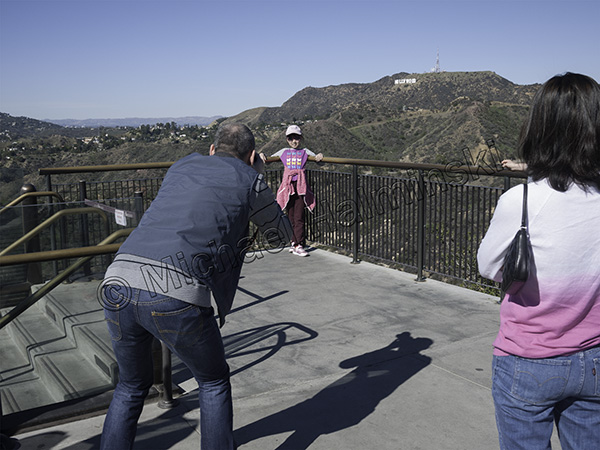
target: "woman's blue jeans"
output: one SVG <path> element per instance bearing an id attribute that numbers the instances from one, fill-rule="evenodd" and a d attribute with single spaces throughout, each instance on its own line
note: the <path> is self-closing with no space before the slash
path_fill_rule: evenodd
<path id="1" fill-rule="evenodd" d="M 562 450 L 584 450 L 600 448 L 600 346 L 571 355 L 542 359 L 529 359 L 513 356 L 493 356 L 493 395 L 501 450 L 546 450 L 551 448 L 550 442 L 553 429 L 553 422 L 556 422 Z"/>
<path id="2" fill-rule="evenodd" d="M 144 401 L 153 382 L 152 342 L 155 337 L 165 343 L 189 368 L 199 385 L 201 448 L 208 450 L 233 449 L 233 414 L 229 368 L 225 360 L 223 342 L 212 309 L 195 306 L 166 296 L 137 289 L 128 289 L 127 298 L 122 297 L 118 303 L 105 304 L 105 316 L 119 368 L 119 380 L 104 425 L 101 441 L 101 449 L 106 450 L 132 449 L 138 420 L 142 411 Z"/>

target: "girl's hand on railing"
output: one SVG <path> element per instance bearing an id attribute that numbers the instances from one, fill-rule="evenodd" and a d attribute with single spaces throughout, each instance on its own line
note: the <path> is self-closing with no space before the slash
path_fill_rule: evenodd
<path id="1" fill-rule="evenodd" d="M 526 171 L 527 169 L 527 164 L 520 162 L 516 162 L 512 160 L 508 159 L 501 161 L 501 163 L 502 167 L 513 171 Z"/>

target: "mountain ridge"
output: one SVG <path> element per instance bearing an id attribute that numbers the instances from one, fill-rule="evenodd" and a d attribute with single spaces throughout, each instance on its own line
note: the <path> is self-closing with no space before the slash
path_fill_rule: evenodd
<path id="1" fill-rule="evenodd" d="M 299 91 L 279 107 L 257 108 L 226 119 L 225 122 L 241 121 L 254 129 L 264 130 L 256 146 L 266 153 L 273 153 L 284 145 L 283 126 L 272 126 L 278 124 L 296 123 L 304 127 L 307 147 L 331 156 L 423 162 L 448 163 L 464 158 L 465 152 L 472 154 L 475 161 L 478 153 L 493 144 L 503 155 L 514 157 L 521 124 L 525 118 L 533 96 L 541 84 L 517 85 L 491 71 L 477 72 L 447 72 L 418 74 L 403 72 L 383 77 L 372 83 L 350 83 L 319 88 L 307 87 Z M 395 81 L 410 80 L 405 83 Z"/>
<path id="2" fill-rule="evenodd" d="M 532 97 L 541 85 L 517 85 L 491 71 L 478 72 L 450 72 L 415 74 L 401 72 L 383 77 L 372 83 L 348 83 L 317 88 L 309 86 L 299 91 L 278 107 L 255 107 L 234 116 L 219 118 L 203 129 L 174 129 L 169 121 L 162 127 L 145 125 L 137 129 L 104 129 L 68 128 L 24 118 L 22 129 L 6 127 L 19 121 L 6 114 L 0 115 L 0 144 L 2 173 L 12 170 L 23 170 L 23 181 L 38 182 L 35 172 L 41 167 L 147 162 L 176 160 L 194 151 L 207 155 L 218 123 L 242 122 L 251 128 L 256 138 L 256 150 L 271 155 L 286 145 L 284 131 L 288 124 L 295 123 L 302 126 L 306 147 L 325 156 L 443 164 L 498 163 L 497 159 L 482 162 L 479 156 L 492 154 L 486 151 L 493 146 L 496 156 L 514 159 L 521 125 L 527 116 Z M 94 147 L 80 144 L 86 133 L 100 143 Z M 40 139 L 40 133 L 52 137 Z M 19 133 L 25 137 L 17 139 Z"/>
<path id="3" fill-rule="evenodd" d="M 306 117 L 327 117 L 334 113 L 353 105 L 372 106 L 388 109 L 408 108 L 431 109 L 441 109 L 456 99 L 462 97 L 515 104 L 528 105 L 540 85 L 517 85 L 491 71 L 481 72 L 450 72 L 415 74 L 403 72 L 383 77 L 373 83 L 349 83 L 318 88 L 308 86 L 296 93 L 279 107 L 269 107 L 264 109 L 257 121 L 267 123 L 293 119 L 302 120 Z M 409 84 L 396 84 L 394 80 L 407 80 L 416 80 Z"/>
<path id="4" fill-rule="evenodd" d="M 175 123 L 180 126 L 191 125 L 206 126 L 223 117 L 219 115 L 206 117 L 202 116 L 163 117 L 153 118 L 143 118 L 137 117 L 115 118 L 93 119 L 45 119 L 42 121 L 66 127 L 81 127 L 86 128 L 109 127 L 138 127 L 142 125 L 152 125 L 160 123 Z"/>

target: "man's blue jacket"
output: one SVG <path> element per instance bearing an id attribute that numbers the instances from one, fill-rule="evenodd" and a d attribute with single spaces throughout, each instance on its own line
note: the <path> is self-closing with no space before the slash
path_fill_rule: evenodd
<path id="1" fill-rule="evenodd" d="M 222 325 L 232 306 L 246 252 L 251 245 L 249 234 L 249 220 L 256 224 L 271 247 L 284 246 L 291 240 L 292 231 L 289 221 L 275 201 L 274 195 L 260 174 L 241 160 L 228 154 L 219 152 L 212 156 L 205 156 L 195 153 L 181 159 L 168 170 L 157 196 L 143 216 L 139 224 L 122 245 L 113 263 L 106 272 L 104 283 L 145 290 L 158 295 L 164 295 L 204 307 L 210 306 L 210 292 L 214 298 Z"/>

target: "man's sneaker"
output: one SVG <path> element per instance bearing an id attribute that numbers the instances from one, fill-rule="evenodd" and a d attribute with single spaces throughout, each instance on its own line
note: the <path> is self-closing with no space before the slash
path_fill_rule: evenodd
<path id="1" fill-rule="evenodd" d="M 289 250 L 290 253 L 294 253 L 295 251 L 295 246 L 296 246 L 294 242 L 292 242 Z"/>
<path id="2" fill-rule="evenodd" d="M 299 245 L 294 248 L 293 252 L 295 255 L 304 257 L 308 256 L 308 253 L 303 249 L 302 245 Z"/>

